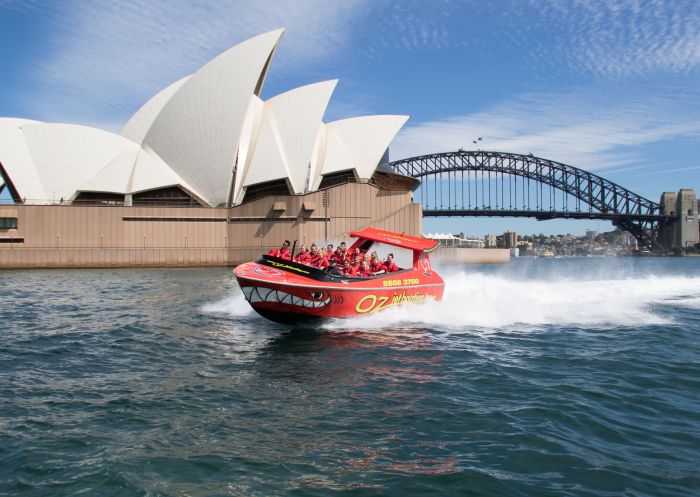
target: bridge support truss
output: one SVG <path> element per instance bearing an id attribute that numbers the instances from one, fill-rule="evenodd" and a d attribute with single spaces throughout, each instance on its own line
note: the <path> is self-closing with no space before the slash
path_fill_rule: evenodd
<path id="1" fill-rule="evenodd" d="M 533 217 L 541 220 L 559 218 L 608 220 L 621 229 L 630 233 L 638 240 L 640 247 L 661 249 L 658 239 L 661 228 L 674 222 L 675 218 L 664 212 L 662 206 L 600 176 L 569 165 L 529 155 L 484 151 L 460 151 L 428 155 L 395 161 L 390 164 L 397 173 L 420 179 L 422 183 L 419 193 L 425 216 L 476 216 Z"/>

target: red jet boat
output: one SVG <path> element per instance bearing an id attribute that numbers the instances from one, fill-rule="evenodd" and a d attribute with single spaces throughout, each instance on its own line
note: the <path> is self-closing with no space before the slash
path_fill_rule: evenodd
<path id="1" fill-rule="evenodd" d="M 301 263 L 266 255 L 256 262 L 249 262 L 236 267 L 233 271 L 246 299 L 257 313 L 266 318 L 276 322 L 291 324 L 335 318 L 345 318 L 367 315 L 405 303 L 418 303 L 442 299 L 445 281 L 431 268 L 429 254 L 440 245 L 437 241 L 370 228 L 349 234 L 357 239 L 347 252 L 360 250 L 369 253 L 376 244 L 395 246 L 397 254 L 401 249 L 412 252 L 412 266 L 398 271 L 367 277 L 333 276 L 320 269 Z"/>

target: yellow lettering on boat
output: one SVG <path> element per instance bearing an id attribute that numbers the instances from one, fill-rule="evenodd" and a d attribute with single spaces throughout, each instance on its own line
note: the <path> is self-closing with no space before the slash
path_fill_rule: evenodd
<path id="1" fill-rule="evenodd" d="M 309 271 L 304 270 L 300 268 L 270 260 L 267 261 L 272 264 L 275 267 L 279 268 L 283 268 L 298 272 L 304 273 L 305 274 L 309 274 Z"/>
<path id="2" fill-rule="evenodd" d="M 372 311 L 376 312 L 381 310 L 392 305 L 391 303 L 387 304 L 387 301 L 389 301 L 389 297 L 387 296 L 382 296 L 378 298 L 379 305 Z"/>
<path id="3" fill-rule="evenodd" d="M 387 238 L 394 239 L 402 240 L 410 242 L 413 242 L 413 240 L 409 238 L 407 238 L 391 233 L 386 233 L 382 232 L 378 234 Z"/>
<path id="4" fill-rule="evenodd" d="M 406 303 L 420 304 L 428 300 L 435 300 L 435 296 L 426 294 L 422 294 L 418 292 L 414 294 L 406 294 L 405 291 L 400 293 L 396 293 L 392 296 L 378 296 L 371 294 L 364 296 L 356 305 L 355 311 L 361 314 L 380 311 L 395 305 L 400 305 Z"/>
<path id="5" fill-rule="evenodd" d="M 356 312 L 361 313 L 365 313 L 369 312 L 373 309 L 377 302 L 377 298 L 374 294 L 369 294 L 364 297 L 357 303 L 356 308 Z M 369 307 L 362 307 L 366 300 L 371 300 Z"/>

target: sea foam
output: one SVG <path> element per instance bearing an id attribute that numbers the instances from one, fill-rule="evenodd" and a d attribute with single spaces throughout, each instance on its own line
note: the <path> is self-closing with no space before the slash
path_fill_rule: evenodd
<path id="1" fill-rule="evenodd" d="M 696 307 L 700 301 L 700 278 L 687 278 L 674 276 L 621 277 L 614 275 L 607 279 L 598 275 L 590 279 L 567 276 L 530 277 L 526 278 L 505 274 L 492 274 L 481 272 L 454 271 L 443 273 L 446 286 L 443 301 L 414 305 L 404 305 L 355 320 L 335 321 L 327 327 L 335 329 L 354 328 L 417 327 L 436 327 L 454 330 L 474 328 L 493 329 L 549 325 L 581 325 L 589 327 L 634 326 L 672 323 L 673 319 L 673 306 Z"/>

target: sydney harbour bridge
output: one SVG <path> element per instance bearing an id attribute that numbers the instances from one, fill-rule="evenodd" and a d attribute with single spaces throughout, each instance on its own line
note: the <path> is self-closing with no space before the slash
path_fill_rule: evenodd
<path id="1" fill-rule="evenodd" d="M 390 163 L 396 173 L 421 180 L 419 195 L 425 217 L 469 216 L 529 217 L 541 220 L 561 218 L 566 219 L 598 219 L 611 221 L 613 225 L 633 235 L 642 247 L 657 249 L 668 249 L 698 239 L 697 206 L 694 194 L 687 201 L 688 205 L 677 203 L 675 194 L 663 194 L 662 203 L 654 202 L 596 174 L 558 162 L 529 155 L 488 151 L 460 151 L 426 155 L 399 160 Z M 694 221 L 694 231 L 679 222 L 684 215 L 689 215 Z M 682 227 L 687 234 L 676 232 Z M 692 190 L 681 190 L 680 194 Z"/>

